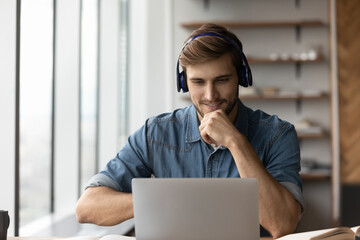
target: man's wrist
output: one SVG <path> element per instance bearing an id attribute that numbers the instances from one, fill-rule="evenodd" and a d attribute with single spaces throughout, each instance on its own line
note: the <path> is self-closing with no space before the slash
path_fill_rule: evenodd
<path id="1" fill-rule="evenodd" d="M 229 143 L 227 147 L 231 152 L 237 150 L 241 150 L 242 147 L 240 146 L 244 145 L 243 142 L 245 137 L 242 133 L 238 132 L 235 132 L 231 138 L 230 137 Z"/>

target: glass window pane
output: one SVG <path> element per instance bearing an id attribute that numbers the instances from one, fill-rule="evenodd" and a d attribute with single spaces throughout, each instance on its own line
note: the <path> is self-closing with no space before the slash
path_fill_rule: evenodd
<path id="1" fill-rule="evenodd" d="M 51 125 L 52 103 L 52 65 L 53 35 L 53 9 L 52 0 L 31 0 L 26 1 L 22 1 L 21 12 L 21 25 L 20 66 L 20 227 L 45 215 L 50 212 L 50 195 L 51 183 L 50 179 L 51 159 Z"/>
<path id="2" fill-rule="evenodd" d="M 128 4 L 129 6 L 128 0 L 120 0 L 120 24 L 119 39 L 120 37 L 119 46 L 119 90 L 118 88 L 119 94 L 119 130 L 118 134 L 119 138 L 119 146 L 121 146 L 126 142 L 128 135 L 128 74 L 128 47 L 129 49 L 128 40 L 129 38 L 128 33 L 129 29 L 128 28 L 129 24 L 128 17 Z"/>
<path id="3" fill-rule="evenodd" d="M 82 2 L 81 39 L 81 118 L 81 190 L 83 190 L 85 185 L 93 174 L 94 175 L 97 170 L 96 161 L 96 142 L 97 104 L 97 76 L 98 68 L 97 64 L 98 34 L 98 0 L 86 0 Z"/>

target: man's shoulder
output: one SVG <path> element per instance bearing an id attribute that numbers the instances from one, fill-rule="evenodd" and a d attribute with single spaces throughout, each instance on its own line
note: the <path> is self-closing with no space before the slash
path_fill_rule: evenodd
<path id="1" fill-rule="evenodd" d="M 272 115 L 265 112 L 261 110 L 256 110 L 254 111 L 250 109 L 248 111 L 249 133 L 250 136 L 261 136 L 262 139 L 266 139 L 274 141 L 281 136 L 285 134 L 292 134 L 296 139 L 296 132 L 294 126 L 289 122 L 280 118 L 276 115 Z"/>
<path id="2" fill-rule="evenodd" d="M 146 125 L 146 134 L 147 140 L 153 143 L 164 146 L 171 146 L 175 148 L 181 147 L 184 142 L 191 132 L 192 120 L 193 111 L 192 110 L 192 105 L 184 108 L 174 110 L 173 112 L 161 114 L 153 117 L 149 118 Z"/>
<path id="3" fill-rule="evenodd" d="M 176 123 L 180 123 L 186 121 L 191 113 L 192 105 L 186 107 L 177 109 L 171 112 L 159 114 L 148 119 L 147 123 L 147 127 L 155 127 L 159 125 Z"/>
<path id="4" fill-rule="evenodd" d="M 291 126 L 292 124 L 285 120 L 281 119 L 276 115 L 272 115 L 265 112 L 261 110 L 254 110 L 248 109 L 248 116 L 249 124 L 251 124 L 261 126 L 274 127 L 278 127 Z"/>

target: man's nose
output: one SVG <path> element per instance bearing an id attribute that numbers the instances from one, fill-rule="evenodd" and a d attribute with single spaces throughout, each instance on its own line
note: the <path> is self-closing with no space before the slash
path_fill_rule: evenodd
<path id="1" fill-rule="evenodd" d="M 218 95 L 218 92 L 215 86 L 213 85 L 215 84 L 210 83 L 208 84 L 207 85 L 205 91 L 205 97 L 207 100 L 212 101 L 216 99 L 217 99 Z"/>

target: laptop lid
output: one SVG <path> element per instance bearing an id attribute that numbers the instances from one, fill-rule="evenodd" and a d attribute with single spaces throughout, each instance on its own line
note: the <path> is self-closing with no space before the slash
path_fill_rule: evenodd
<path id="1" fill-rule="evenodd" d="M 260 238 L 259 227 L 258 187 L 256 179 L 226 178 L 155 178 L 139 179 L 132 179 L 132 184 L 135 224 L 135 232 L 137 240 L 171 240 L 202 239 L 207 240 L 230 239 L 238 239 L 255 240 Z"/>

